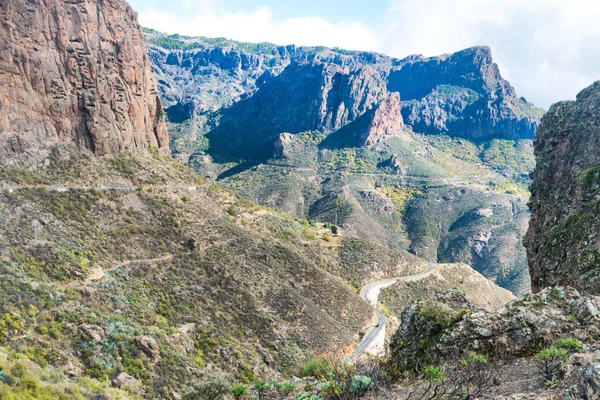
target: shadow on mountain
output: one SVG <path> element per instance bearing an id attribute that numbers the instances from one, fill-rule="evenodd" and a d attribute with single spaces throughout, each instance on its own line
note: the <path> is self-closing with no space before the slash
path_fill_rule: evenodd
<path id="1" fill-rule="evenodd" d="M 225 179 L 236 175 L 251 169 L 263 163 L 263 161 L 254 160 L 250 160 L 241 163 L 225 171 L 218 175 L 217 180 Z"/>
<path id="2" fill-rule="evenodd" d="M 354 121 L 331 133 L 319 144 L 319 148 L 324 149 L 340 149 L 360 147 L 364 145 L 365 139 L 363 135 L 368 131 L 368 128 L 371 121 L 374 110 L 370 110 Z"/>

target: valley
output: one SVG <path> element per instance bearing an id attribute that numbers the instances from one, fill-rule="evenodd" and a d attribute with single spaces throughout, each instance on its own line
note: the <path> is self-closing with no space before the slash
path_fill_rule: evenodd
<path id="1" fill-rule="evenodd" d="M 283 45 L 164 33 L 139 25 L 137 12 L 125 1 L 0 0 L 0 400 L 292 400 L 421 399 L 438 400 L 596 399 L 600 398 L 600 300 L 598 296 L 598 137 L 599 83 L 582 90 L 575 101 L 560 102 L 545 111 L 521 96 L 503 76 L 489 46 L 476 46 L 437 56 L 410 55 L 402 58 L 335 47 Z"/>

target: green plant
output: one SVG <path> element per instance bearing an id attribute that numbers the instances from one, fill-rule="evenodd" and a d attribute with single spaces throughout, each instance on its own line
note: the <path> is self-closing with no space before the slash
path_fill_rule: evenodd
<path id="1" fill-rule="evenodd" d="M 568 357 L 568 350 L 554 346 L 548 348 L 541 351 L 536 354 L 536 358 L 538 361 L 538 370 L 544 382 L 554 381 L 558 372 L 562 369 L 565 361 Z"/>
<path id="2" fill-rule="evenodd" d="M 320 396 L 310 392 L 303 392 L 298 395 L 297 400 L 322 400 L 322 398 Z"/>
<path id="3" fill-rule="evenodd" d="M 274 382 L 273 385 L 279 395 L 280 399 L 284 399 L 285 398 L 294 391 L 295 387 L 291 382 L 287 382 L 283 383 Z"/>
<path id="4" fill-rule="evenodd" d="M 308 377 L 312 376 L 322 380 L 327 380 L 333 373 L 333 366 L 331 362 L 327 359 L 323 357 L 320 357 L 315 359 L 309 360 L 301 369 L 299 375 L 301 377 Z"/>
<path id="5" fill-rule="evenodd" d="M 259 400 L 263 400 L 267 398 L 267 393 L 272 389 L 271 385 L 267 382 L 262 380 L 259 380 L 254 383 L 253 388 L 256 393 Z"/>
<path id="6" fill-rule="evenodd" d="M 200 378 L 193 381 L 183 389 L 183 398 L 186 400 L 223 400 L 228 393 L 231 386 L 231 377 L 227 374 L 215 371 L 204 371 Z"/>
<path id="7" fill-rule="evenodd" d="M 443 381 L 444 377 L 444 372 L 443 368 L 434 366 L 433 365 L 429 365 L 425 367 L 424 372 L 424 376 L 426 380 L 432 383 L 438 383 Z"/>
<path id="8" fill-rule="evenodd" d="M 238 384 L 238 385 L 233 386 L 229 389 L 229 393 L 234 397 L 234 399 L 238 400 L 242 399 L 247 392 L 248 387 L 247 386 L 242 384 Z"/>
<path id="9" fill-rule="evenodd" d="M 568 350 L 566 351 L 570 353 L 575 352 L 579 352 L 579 353 L 583 352 L 583 347 L 582 343 L 578 340 L 574 338 L 564 338 L 557 340 L 554 344 L 554 346 L 558 348 Z"/>
<path id="10" fill-rule="evenodd" d="M 364 376 L 354 376 L 349 389 L 349 392 L 353 395 L 360 398 L 364 396 L 367 392 L 371 390 L 373 386 L 371 378 Z"/>
<path id="11" fill-rule="evenodd" d="M 12 376 L 17 377 L 15 378 L 20 378 L 24 377 L 27 373 L 27 369 L 25 365 L 21 362 L 17 362 L 12 368 L 10 372 Z"/>
<path id="12" fill-rule="evenodd" d="M 322 386 L 322 393 L 325 395 L 329 398 L 333 398 L 333 399 L 337 398 L 339 399 L 343 393 L 343 389 L 339 382 L 333 380 L 331 381 L 325 382 Z"/>
<path id="13" fill-rule="evenodd" d="M 227 213 L 232 216 L 237 216 L 238 214 L 238 213 L 235 206 L 234 205 L 230 205 L 227 209 Z"/>

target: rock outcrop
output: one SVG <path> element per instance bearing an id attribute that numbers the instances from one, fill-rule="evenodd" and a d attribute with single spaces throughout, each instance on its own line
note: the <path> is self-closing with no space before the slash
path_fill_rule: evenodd
<path id="1" fill-rule="evenodd" d="M 22 159 L 25 153 L 33 156 L 51 144 L 59 142 L 72 142 L 99 155 L 113 155 L 132 149 L 156 147 L 167 153 L 169 143 L 160 100 L 148 58 L 145 53 L 143 35 L 135 12 L 123 0 L 84 0 L 73 2 L 58 0 L 44 0 L 32 2 L 21 0 L 7 0 L 0 3 L 0 121 L 0 159 L 5 160 L 18 153 Z"/>
<path id="2" fill-rule="evenodd" d="M 360 140 L 363 145 L 367 146 L 371 146 L 379 141 L 391 136 L 398 135 L 404 130 L 411 130 L 405 126 L 400 111 L 400 97 L 398 93 L 392 93 L 373 110 L 368 127 L 361 133 Z"/>
<path id="3" fill-rule="evenodd" d="M 436 363 L 464 352 L 474 351 L 496 359 L 511 359 L 530 356 L 554 343 L 557 339 L 569 337 L 578 339 L 594 350 L 595 346 L 588 338 L 599 336 L 600 332 L 598 324 L 600 301 L 599 297 L 582 295 L 574 289 L 557 287 L 545 289 L 541 293 L 527 295 L 523 298 L 510 303 L 498 310 L 478 309 L 461 296 L 456 294 L 450 294 L 439 301 L 431 300 L 417 303 L 406 309 L 402 316 L 402 324 L 394 336 L 390 345 L 390 350 L 393 363 L 399 371 L 410 370 L 418 365 L 423 366 L 429 363 Z"/>
<path id="4" fill-rule="evenodd" d="M 598 198 L 600 191 L 600 89 L 599 81 L 578 94 L 576 101 L 561 102 L 552 106 L 544 118 L 535 140 L 536 168 L 532 176 L 533 181 L 531 187 L 532 195 L 530 205 L 532 216 L 526 240 L 533 291 L 555 285 L 571 285 L 582 291 L 596 294 L 600 292 L 600 205 Z"/>

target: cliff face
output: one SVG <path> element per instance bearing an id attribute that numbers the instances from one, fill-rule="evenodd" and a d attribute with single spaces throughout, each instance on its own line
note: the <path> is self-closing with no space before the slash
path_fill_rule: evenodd
<path id="1" fill-rule="evenodd" d="M 208 134 L 212 150 L 236 154 L 241 157 L 270 155 L 273 143 L 279 133 L 283 132 L 298 133 L 305 131 L 314 130 L 330 133 L 357 119 L 382 101 L 387 97 L 385 82 L 377 71 L 367 66 L 354 71 L 332 64 L 299 62 L 289 66 L 280 74 L 267 82 L 252 96 L 235 104 L 231 108 L 224 110 L 218 127 Z"/>
<path id="2" fill-rule="evenodd" d="M 390 72 L 388 79 L 388 90 L 400 92 L 403 99 L 402 112 L 406 122 L 412 126 L 415 131 L 430 134 L 449 133 L 453 135 L 474 139 L 502 138 L 507 139 L 532 139 L 538 125 L 541 111 L 517 96 L 513 88 L 501 75 L 497 64 L 493 62 L 491 51 L 488 47 L 474 47 L 450 55 L 428 58 L 413 56 L 397 62 Z"/>
<path id="3" fill-rule="evenodd" d="M 538 290 L 544 287 L 556 285 L 570 285 L 587 292 L 599 293 L 600 289 L 599 273 L 600 269 L 600 204 L 598 200 L 600 193 L 600 101 L 600 81 L 578 94 L 576 101 L 562 102 L 554 105 L 545 116 L 535 140 L 536 168 L 532 176 L 533 182 L 531 187 L 532 195 L 530 205 L 532 216 L 526 241 L 533 289 Z"/>
<path id="4" fill-rule="evenodd" d="M 143 36 L 134 11 L 123 0 L 81 0 L 73 2 L 58 0 L 43 0 L 32 2 L 21 0 L 5 0 L 0 3 L 0 137 L 0 158 L 5 159 L 12 155 L 26 153 L 32 155 L 50 144 L 58 142 L 74 142 L 98 155 L 114 155 L 130 149 L 156 147 L 168 153 L 168 137 L 156 86 L 144 48 Z"/>

